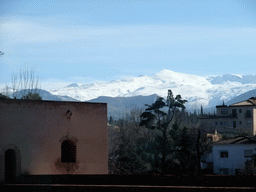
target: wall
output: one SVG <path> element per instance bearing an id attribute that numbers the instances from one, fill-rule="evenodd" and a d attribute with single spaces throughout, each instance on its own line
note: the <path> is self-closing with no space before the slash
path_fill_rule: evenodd
<path id="1" fill-rule="evenodd" d="M 254 135 L 256 134 L 256 108 L 254 108 L 253 111 L 253 120 L 252 118 L 253 129 L 252 127 Z"/>
<path id="2" fill-rule="evenodd" d="M 231 172 L 230 174 L 232 174 L 232 169 L 233 170 L 233 174 L 235 174 L 235 169 L 242 169 L 244 166 L 247 159 L 251 159 L 249 158 L 245 158 L 244 155 L 244 150 L 254 150 L 253 152 L 255 153 L 256 144 L 240 145 L 236 144 L 238 145 L 233 144 L 235 145 L 215 145 L 214 144 L 212 153 L 213 155 L 213 170 L 215 174 L 220 174 L 219 169 L 222 168 L 228 168 Z M 228 158 L 220 158 L 220 151 L 223 150 L 228 150 Z"/>
<path id="3" fill-rule="evenodd" d="M 218 118 L 202 118 L 199 120 L 202 125 L 210 132 L 213 133 L 215 129 L 216 130 L 220 132 L 228 132 L 245 131 L 252 134 L 255 134 L 256 123 L 255 118 L 256 120 L 256 111 L 255 106 L 240 106 L 236 107 L 229 107 L 228 110 L 228 114 L 224 115 L 221 114 L 221 109 L 225 109 L 223 108 L 217 108 L 217 112 Z M 226 117 L 219 117 L 222 116 L 226 116 L 231 114 L 232 113 L 232 109 L 236 109 L 237 113 L 237 117 L 236 118 Z M 253 119 L 252 117 L 248 118 L 247 116 L 245 119 L 245 114 L 247 109 L 250 109 L 253 116 Z M 233 121 L 236 121 L 236 128 L 233 128 Z M 251 121 L 251 124 L 248 124 L 247 121 Z M 243 110 L 240 114 L 239 109 Z M 216 122 L 218 123 L 216 126 Z"/>
<path id="4" fill-rule="evenodd" d="M 27 172 L 32 175 L 47 174 L 65 174 L 69 173 L 76 174 L 108 174 L 108 153 L 107 130 L 107 104 L 97 103 L 72 102 L 39 101 L 17 100 L 0 100 L 0 173 L 0 181 L 3 181 L 4 165 L 4 153 L 6 146 L 11 145 L 16 146 L 20 152 L 21 162 L 21 173 Z M 61 142 L 68 138 L 77 142 L 77 159 L 76 163 L 61 163 Z M 73 113 L 70 119 L 67 115 L 67 109 Z"/>

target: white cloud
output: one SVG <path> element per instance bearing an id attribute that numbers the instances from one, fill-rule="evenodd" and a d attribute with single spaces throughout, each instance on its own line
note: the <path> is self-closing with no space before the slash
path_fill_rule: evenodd
<path id="1" fill-rule="evenodd" d="M 109 46 L 128 47 L 155 46 L 161 46 L 193 42 L 212 42 L 219 39 L 225 41 L 231 38 L 246 38 L 255 41 L 256 28 L 243 28 L 233 27 L 226 28 L 194 26 L 176 26 L 159 24 L 145 25 L 131 25 L 109 26 L 89 26 L 67 25 L 69 26 L 58 25 L 59 20 L 54 23 L 44 23 L 39 21 L 37 22 L 30 20 L 12 19 L 2 23 L 3 39 L 5 43 L 45 43 L 68 42 L 82 46 L 94 45 L 95 47 L 107 45 Z"/>

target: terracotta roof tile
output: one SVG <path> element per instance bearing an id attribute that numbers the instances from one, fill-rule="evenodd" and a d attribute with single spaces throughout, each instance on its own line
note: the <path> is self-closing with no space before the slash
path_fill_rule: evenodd
<path id="1" fill-rule="evenodd" d="M 254 105 L 256 105 L 256 97 L 253 97 L 248 100 L 248 101 Z"/>
<path id="2" fill-rule="evenodd" d="M 255 143 L 256 145 L 256 137 L 242 136 L 235 136 L 237 137 L 233 137 L 225 140 L 218 141 L 212 144 L 215 145 L 223 145 L 238 144 L 250 144 Z"/>

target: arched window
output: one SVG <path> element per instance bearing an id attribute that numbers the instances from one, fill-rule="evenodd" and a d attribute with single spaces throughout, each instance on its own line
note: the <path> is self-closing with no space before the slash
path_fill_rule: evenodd
<path id="1" fill-rule="evenodd" d="M 6 182 L 10 182 L 14 181 L 14 180 L 16 176 L 16 155 L 14 150 L 12 149 L 8 149 L 7 151 L 6 149 L 5 156 L 5 180 Z"/>
<path id="2" fill-rule="evenodd" d="M 66 163 L 75 163 L 76 161 L 76 145 L 70 140 L 66 140 L 62 142 L 61 149 L 61 162 Z"/>

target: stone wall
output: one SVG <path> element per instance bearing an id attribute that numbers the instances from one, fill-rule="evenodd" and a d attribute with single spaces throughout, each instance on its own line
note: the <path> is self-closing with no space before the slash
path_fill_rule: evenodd
<path id="1" fill-rule="evenodd" d="M 71 102 L 42 101 L 20 100 L 0 100 L 0 163 L 0 180 L 4 181 L 4 159 L 6 147 L 12 145 L 17 147 L 20 152 L 20 172 L 33 175 L 46 174 L 108 174 L 108 153 L 107 130 L 107 104 L 101 103 Z M 66 140 L 72 141 L 76 147 L 76 162 L 68 163 L 61 161 L 61 153 L 62 142 Z"/>

